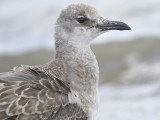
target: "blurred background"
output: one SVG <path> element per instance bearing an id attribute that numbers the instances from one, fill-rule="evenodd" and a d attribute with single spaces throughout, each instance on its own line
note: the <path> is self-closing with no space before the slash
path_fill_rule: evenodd
<path id="1" fill-rule="evenodd" d="M 92 48 L 96 55 L 99 63 L 100 71 L 100 87 L 101 105 L 100 109 L 99 120 L 160 120 L 160 0 L 107 0 L 41 0 L 0 0 L 0 72 L 5 72 L 10 70 L 15 66 L 20 66 L 21 64 L 34 65 L 43 64 L 51 60 L 55 54 L 54 49 L 54 37 L 53 35 L 55 22 L 62 9 L 66 8 L 67 5 L 75 3 L 83 2 L 95 7 L 101 15 L 110 20 L 115 20 L 122 21 L 131 26 L 132 30 L 130 31 L 111 31 L 100 36 L 92 43 Z"/>

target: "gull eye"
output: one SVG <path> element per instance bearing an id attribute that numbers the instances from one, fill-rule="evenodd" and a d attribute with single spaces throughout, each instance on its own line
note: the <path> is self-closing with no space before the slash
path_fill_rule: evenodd
<path id="1" fill-rule="evenodd" d="M 86 20 L 87 19 L 83 16 L 78 16 L 77 21 L 80 23 L 84 23 Z"/>

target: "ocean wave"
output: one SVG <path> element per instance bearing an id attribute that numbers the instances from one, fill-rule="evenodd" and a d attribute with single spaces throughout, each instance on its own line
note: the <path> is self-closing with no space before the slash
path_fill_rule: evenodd
<path id="1" fill-rule="evenodd" d="M 133 83 L 131 84 L 135 83 L 139 84 L 141 83 L 145 84 L 145 83 L 149 84 L 147 83 L 152 83 L 156 81 L 160 82 L 160 60 L 159 62 L 160 56 L 156 57 L 157 58 L 151 61 L 139 61 L 139 55 L 137 54 L 133 54 L 128 56 L 127 57 L 125 60 L 129 68 L 126 72 L 124 72 L 121 79 L 122 79 L 124 83 Z"/>
<path id="2" fill-rule="evenodd" d="M 119 87 L 117 86 L 111 86 L 109 85 L 100 87 L 101 99 L 101 104 L 99 118 L 101 120 L 111 119 L 114 120 L 125 120 L 123 119 L 130 120 L 159 120 L 159 115 L 160 111 L 159 107 L 160 107 L 159 101 L 160 97 L 160 93 L 158 96 L 153 96 L 153 91 L 157 88 L 159 88 L 159 85 L 151 85 L 150 84 L 146 85 L 124 86 Z M 159 89 L 155 90 L 157 91 Z"/>

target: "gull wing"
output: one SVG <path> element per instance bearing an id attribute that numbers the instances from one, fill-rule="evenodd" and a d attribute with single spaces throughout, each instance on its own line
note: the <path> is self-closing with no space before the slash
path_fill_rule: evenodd
<path id="1" fill-rule="evenodd" d="M 51 76 L 44 72 L 37 69 L 28 68 L 23 70 L 18 70 L 8 73 L 4 73 L 0 74 L 0 116 L 1 120 L 48 120 L 52 117 L 59 113 L 59 110 L 64 108 L 69 104 L 68 95 L 70 92 L 70 90 L 67 84 L 56 78 Z"/>
<path id="2" fill-rule="evenodd" d="M 22 66 L 20 67 L 16 67 L 13 69 L 14 70 L 10 72 L 0 73 L 0 83 L 10 82 L 15 81 L 29 81 L 36 80 L 40 80 L 41 78 L 48 79 L 48 74 L 46 74 L 46 73 L 42 71 L 37 68 L 32 68 L 29 66 Z"/>

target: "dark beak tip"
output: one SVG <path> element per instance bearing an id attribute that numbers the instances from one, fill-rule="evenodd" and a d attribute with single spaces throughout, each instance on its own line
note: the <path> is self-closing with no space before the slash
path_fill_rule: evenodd
<path id="1" fill-rule="evenodd" d="M 131 30 L 131 27 L 126 24 L 126 30 Z"/>
<path id="2" fill-rule="evenodd" d="M 130 26 L 128 29 L 129 30 L 131 30 Z"/>
<path id="3" fill-rule="evenodd" d="M 122 31 L 125 30 L 131 30 L 131 28 L 129 27 L 125 27 L 127 28 L 121 29 Z"/>
<path id="4" fill-rule="evenodd" d="M 116 21 L 118 26 L 117 27 L 117 31 L 118 29 L 123 30 L 131 30 L 131 27 L 125 23 Z"/>

